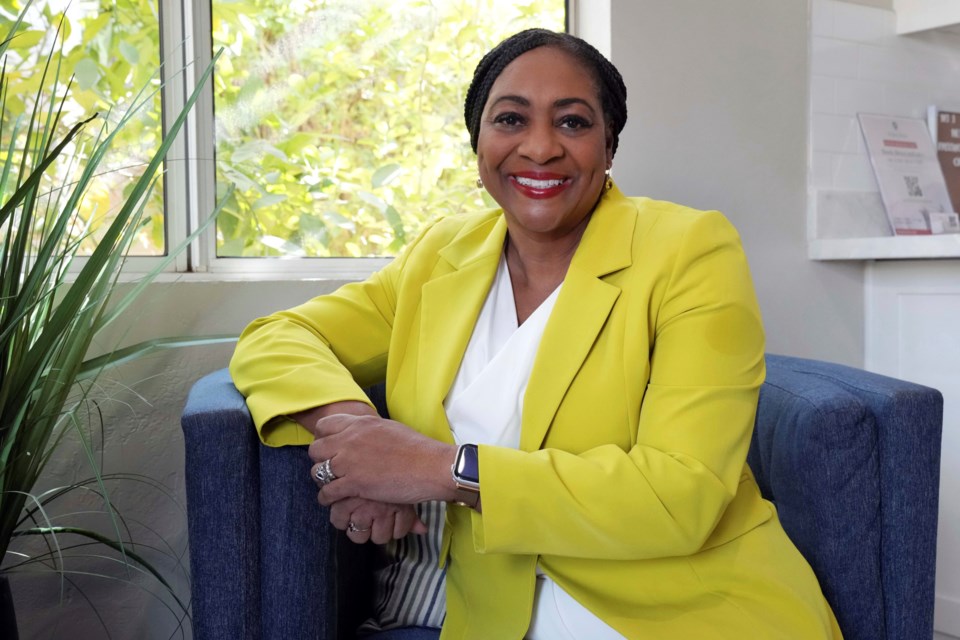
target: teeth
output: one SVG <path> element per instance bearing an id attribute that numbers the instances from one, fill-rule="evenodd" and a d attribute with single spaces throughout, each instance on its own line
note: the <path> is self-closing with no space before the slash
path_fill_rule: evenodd
<path id="1" fill-rule="evenodd" d="M 515 178 L 518 183 L 522 185 L 537 189 L 545 189 L 558 186 L 563 183 L 563 179 L 538 180 L 517 176 Z"/>

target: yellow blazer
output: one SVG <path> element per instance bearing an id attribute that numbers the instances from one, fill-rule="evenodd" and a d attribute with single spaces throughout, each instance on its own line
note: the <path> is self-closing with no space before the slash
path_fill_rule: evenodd
<path id="1" fill-rule="evenodd" d="M 567 592 L 626 637 L 642 639 L 840 638 L 839 630 L 812 571 L 783 532 L 772 504 L 763 500 L 745 460 L 764 371 L 762 325 L 746 261 L 736 232 L 722 215 L 643 198 L 626 198 L 615 188 L 603 195 L 575 254 L 543 336 L 525 396 L 519 450 L 480 446 L 483 514 L 452 505 L 448 510 L 442 557 L 447 557 L 447 612 L 442 639 L 522 639 L 531 617 L 537 564 Z M 360 388 L 385 379 L 390 416 L 438 440 L 453 442 L 443 404 L 498 266 L 507 230 L 502 211 L 446 218 L 430 226 L 400 258 L 368 279 L 251 324 L 241 338 L 230 369 L 267 444 L 309 443 L 311 435 L 281 416 L 335 401 L 366 399 Z"/>

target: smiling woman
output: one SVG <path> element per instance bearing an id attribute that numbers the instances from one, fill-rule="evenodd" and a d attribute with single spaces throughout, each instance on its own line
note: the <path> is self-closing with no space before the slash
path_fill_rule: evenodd
<path id="1" fill-rule="evenodd" d="M 540 47 L 513 61 L 503 70 L 491 88 L 482 116 L 477 145 L 477 163 L 484 186 L 503 208 L 511 229 L 507 258 L 513 276 L 515 296 L 530 282 L 543 280 L 528 275 L 527 266 L 520 257 L 556 253 L 552 243 L 558 240 L 565 244 L 568 260 L 577 245 L 603 189 L 607 172 L 612 164 L 612 132 L 605 126 L 603 112 L 590 71 L 573 56 L 558 48 Z M 544 283 L 552 291 L 562 278 L 565 268 Z M 537 307 L 545 296 L 532 291 L 531 310 Z"/>
<path id="2" fill-rule="evenodd" d="M 622 194 L 607 176 L 626 120 L 626 88 L 618 70 L 589 43 L 567 34 L 532 28 L 510 36 L 482 57 L 466 95 L 464 117 L 483 183 L 500 208 L 446 217 L 431 223 L 399 257 L 368 279 L 251 323 L 240 338 L 230 369 L 266 445 L 310 443 L 311 475 L 331 523 L 355 543 L 385 544 L 385 566 L 377 576 L 378 608 L 360 631 L 378 640 L 523 638 L 529 640 L 773 637 L 837 640 L 841 635 L 814 573 L 781 528 L 774 508 L 763 499 L 746 461 L 764 369 L 764 334 L 747 264 L 737 233 L 721 214 Z M 361 387 L 384 381 L 390 420 L 376 415 Z"/>

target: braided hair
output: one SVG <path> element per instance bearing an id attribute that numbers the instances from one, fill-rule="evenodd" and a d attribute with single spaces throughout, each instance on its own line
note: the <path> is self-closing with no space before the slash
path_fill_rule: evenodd
<path id="1" fill-rule="evenodd" d="M 464 114 L 466 125 L 470 135 L 472 149 L 476 153 L 482 114 L 492 85 L 507 65 L 522 54 L 542 46 L 551 46 L 566 52 L 582 63 L 590 72 L 594 79 L 606 123 L 612 135 L 612 156 L 616 152 L 619 134 L 625 125 L 627 117 L 626 88 L 620 73 L 598 50 L 585 41 L 570 34 L 537 28 L 522 31 L 507 38 L 485 54 L 476 68 L 465 99 Z"/>

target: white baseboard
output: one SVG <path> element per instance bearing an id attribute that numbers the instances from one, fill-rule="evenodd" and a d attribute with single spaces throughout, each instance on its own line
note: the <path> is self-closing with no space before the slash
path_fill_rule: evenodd
<path id="1" fill-rule="evenodd" d="M 934 624 L 934 628 L 936 632 L 950 636 L 960 638 L 960 600 L 943 596 L 937 595 L 935 601 Z"/>

